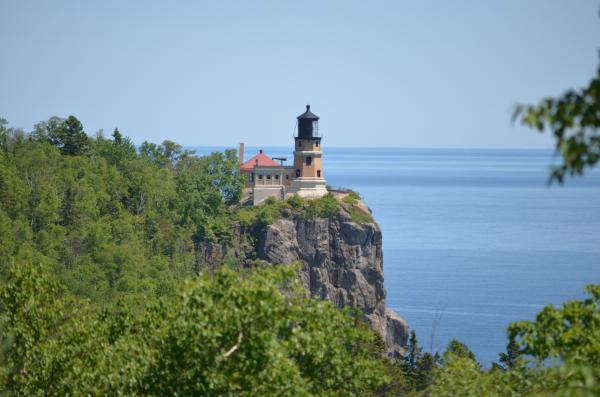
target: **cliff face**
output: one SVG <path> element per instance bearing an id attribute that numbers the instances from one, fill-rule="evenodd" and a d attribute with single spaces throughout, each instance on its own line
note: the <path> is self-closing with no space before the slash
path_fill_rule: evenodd
<path id="1" fill-rule="evenodd" d="M 386 291 L 384 287 L 382 245 L 382 235 L 379 226 L 374 223 L 355 223 L 346 211 L 341 210 L 334 219 L 304 219 L 291 212 L 286 212 L 285 217 L 266 227 L 259 236 L 256 254 L 258 258 L 273 264 L 289 264 L 299 261 L 303 264 L 301 275 L 303 283 L 313 296 L 329 300 L 340 307 L 349 306 L 361 309 L 371 326 L 383 337 L 390 355 L 397 356 L 402 353 L 407 343 L 408 327 L 404 320 L 391 310 L 386 308 Z"/>

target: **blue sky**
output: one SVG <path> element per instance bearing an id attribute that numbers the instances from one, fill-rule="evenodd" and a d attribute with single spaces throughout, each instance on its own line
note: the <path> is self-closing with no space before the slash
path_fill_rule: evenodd
<path id="1" fill-rule="evenodd" d="M 588 83 L 599 62 L 600 36 L 599 1 L 574 0 L 420 1 L 120 1 L 0 1 L 0 116 L 29 131 L 34 123 L 54 115 L 77 115 L 90 135 L 102 127 L 108 134 L 116 127 L 137 142 L 170 139 L 186 145 L 237 145 L 241 140 L 252 146 L 289 146 L 295 120 L 308 102 L 320 117 L 325 146 L 345 146 L 475 148 L 529 148 L 550 147 L 550 138 L 511 124 L 512 106 L 517 102 L 532 102 Z"/>

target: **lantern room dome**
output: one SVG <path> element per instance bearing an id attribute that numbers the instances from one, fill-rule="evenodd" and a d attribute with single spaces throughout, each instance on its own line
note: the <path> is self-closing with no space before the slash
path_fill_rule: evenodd
<path id="1" fill-rule="evenodd" d="M 304 113 L 297 117 L 298 120 L 304 120 L 308 119 L 309 120 L 319 120 L 319 116 L 318 116 L 314 114 L 310 111 L 310 105 L 306 105 L 306 110 Z"/>
<path id="2" fill-rule="evenodd" d="M 297 117 L 298 129 L 298 134 L 297 138 L 310 139 L 320 139 L 318 132 L 318 123 L 319 117 L 310 111 L 310 105 L 306 105 L 306 112 Z"/>

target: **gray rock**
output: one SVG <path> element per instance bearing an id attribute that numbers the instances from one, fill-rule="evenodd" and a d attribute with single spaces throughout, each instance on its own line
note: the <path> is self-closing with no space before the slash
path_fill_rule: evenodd
<path id="1" fill-rule="evenodd" d="M 301 278 L 306 289 L 315 297 L 329 300 L 339 307 L 349 306 L 359 308 L 364 314 L 371 327 L 381 335 L 386 344 L 389 356 L 398 356 L 402 354 L 407 343 L 408 327 L 405 321 L 391 310 L 386 308 L 386 291 L 384 287 L 382 246 L 381 230 L 376 223 L 357 224 L 346 214 L 341 212 L 335 220 L 320 219 L 308 220 L 295 216 L 277 220 L 274 224 L 267 226 L 259 237 L 257 253 L 258 258 L 273 264 L 290 264 L 298 261 L 302 262 Z"/>

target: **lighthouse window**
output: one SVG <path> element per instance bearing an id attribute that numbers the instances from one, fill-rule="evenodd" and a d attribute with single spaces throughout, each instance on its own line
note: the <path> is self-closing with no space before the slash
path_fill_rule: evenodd
<path id="1" fill-rule="evenodd" d="M 307 158 L 306 156 L 306 165 L 309 166 L 312 164 L 312 157 L 308 156 Z"/>
<path id="2" fill-rule="evenodd" d="M 296 171 L 296 177 L 300 177 L 300 171 L 298 168 Z"/>
<path id="3" fill-rule="evenodd" d="M 319 141 L 316 141 L 316 147 L 319 147 Z"/>
<path id="4" fill-rule="evenodd" d="M 321 170 L 317 170 L 317 177 L 321 177 Z"/>
<path id="5" fill-rule="evenodd" d="M 298 147 L 302 147 L 302 141 L 298 141 Z"/>

